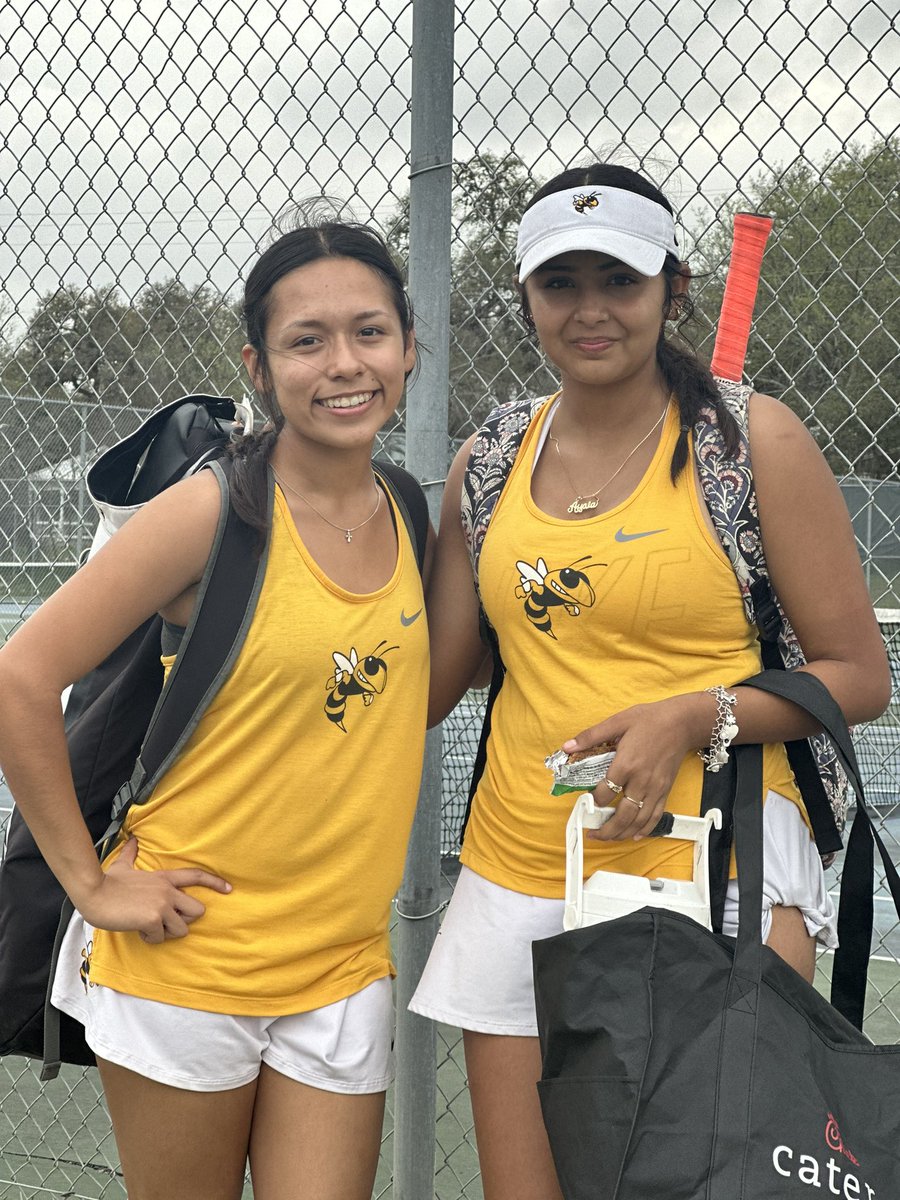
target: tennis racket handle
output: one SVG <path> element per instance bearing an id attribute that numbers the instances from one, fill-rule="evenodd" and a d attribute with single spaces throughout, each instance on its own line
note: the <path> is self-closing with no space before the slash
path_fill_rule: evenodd
<path id="1" fill-rule="evenodd" d="M 734 217 L 734 237 L 711 365 L 712 375 L 729 381 L 741 382 L 765 247 L 774 219 L 762 214 L 738 213 Z"/>

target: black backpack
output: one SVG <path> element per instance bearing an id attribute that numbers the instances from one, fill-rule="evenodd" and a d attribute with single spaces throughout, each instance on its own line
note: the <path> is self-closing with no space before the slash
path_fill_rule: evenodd
<path id="1" fill-rule="evenodd" d="M 103 663 L 73 686 L 66 708 L 66 733 L 77 798 L 97 847 L 110 844 L 131 804 L 145 800 L 181 750 L 234 663 L 249 625 L 265 572 L 266 553 L 256 554 L 257 534 L 239 518 L 229 500 L 230 461 L 223 454 L 235 427 L 235 405 L 225 398 L 190 395 L 157 411 L 137 432 L 102 455 L 87 473 L 88 490 L 100 510 L 135 507 L 202 466 L 210 463 L 221 488 L 222 508 L 214 543 L 198 594 L 198 601 L 164 691 L 160 651 L 162 620 L 157 614 L 137 629 Z M 20 1054 L 44 1059 L 42 1079 L 54 1078 L 62 1061 L 86 1066 L 95 1063 L 80 1024 L 47 1003 L 53 962 L 73 908 L 37 848 L 17 808 L 11 813 L 0 877 L 0 1055 Z M 418 484 L 401 468 L 379 461 L 374 465 L 406 521 L 421 571 L 428 528 L 428 508 Z"/>

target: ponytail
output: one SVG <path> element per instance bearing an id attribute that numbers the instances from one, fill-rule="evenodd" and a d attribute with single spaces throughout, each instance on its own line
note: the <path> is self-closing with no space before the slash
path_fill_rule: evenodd
<path id="1" fill-rule="evenodd" d="M 710 407 L 715 410 L 718 424 L 723 436 L 727 455 L 733 455 L 739 447 L 739 431 L 735 419 L 722 401 L 714 379 L 708 368 L 691 351 L 672 344 L 661 333 L 656 352 L 657 363 L 667 387 L 677 400 L 681 427 L 669 468 L 673 484 L 687 464 L 689 432 L 700 418 L 700 408 Z"/>
<path id="2" fill-rule="evenodd" d="M 695 318 L 694 303 L 686 291 L 674 292 L 673 279 L 689 277 L 685 268 L 674 255 L 667 255 L 663 268 L 666 291 L 663 316 L 668 320 L 677 320 L 681 346 L 666 337 L 666 324 L 662 325 L 656 349 L 656 361 L 669 393 L 675 397 L 679 408 L 680 430 L 669 469 L 673 484 L 687 464 L 689 433 L 700 418 L 701 409 L 708 406 L 714 410 L 724 441 L 726 453 L 730 456 L 737 452 L 741 437 L 736 421 L 722 401 L 711 370 L 697 357 L 691 342 L 682 332 L 682 325 Z"/>
<path id="3" fill-rule="evenodd" d="M 242 436 L 228 446 L 228 451 L 233 463 L 230 492 L 232 504 L 238 516 L 258 534 L 257 547 L 260 555 L 264 549 L 268 533 L 268 466 L 279 432 L 274 428 L 265 428 L 261 433 Z"/>

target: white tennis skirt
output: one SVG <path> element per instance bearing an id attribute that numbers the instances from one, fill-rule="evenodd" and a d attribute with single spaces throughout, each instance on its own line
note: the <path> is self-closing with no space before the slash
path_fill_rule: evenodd
<path id="1" fill-rule="evenodd" d="M 464 1029 L 507 1036 L 537 1036 L 532 971 L 532 942 L 562 932 L 564 901 L 517 893 L 487 880 L 464 866 L 423 974 L 409 1006 L 412 1012 Z M 764 806 L 764 873 L 762 930 L 765 941 L 771 929 L 771 909 L 776 905 L 799 908 L 809 933 L 829 949 L 837 946 L 835 910 L 825 884 L 820 856 L 795 804 L 770 791 Z M 722 932 L 736 937 L 738 901 L 736 880 L 730 881 L 726 898 Z"/>

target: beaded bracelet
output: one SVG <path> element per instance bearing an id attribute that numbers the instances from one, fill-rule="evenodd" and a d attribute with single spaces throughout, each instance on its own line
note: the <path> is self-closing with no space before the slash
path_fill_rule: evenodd
<path id="1" fill-rule="evenodd" d="M 721 684 L 704 690 L 716 698 L 717 709 L 708 750 L 696 752 L 711 773 L 717 773 L 728 760 L 728 753 L 730 745 L 739 732 L 739 728 L 734 718 L 733 708 L 737 701 L 736 695 L 728 692 Z"/>

